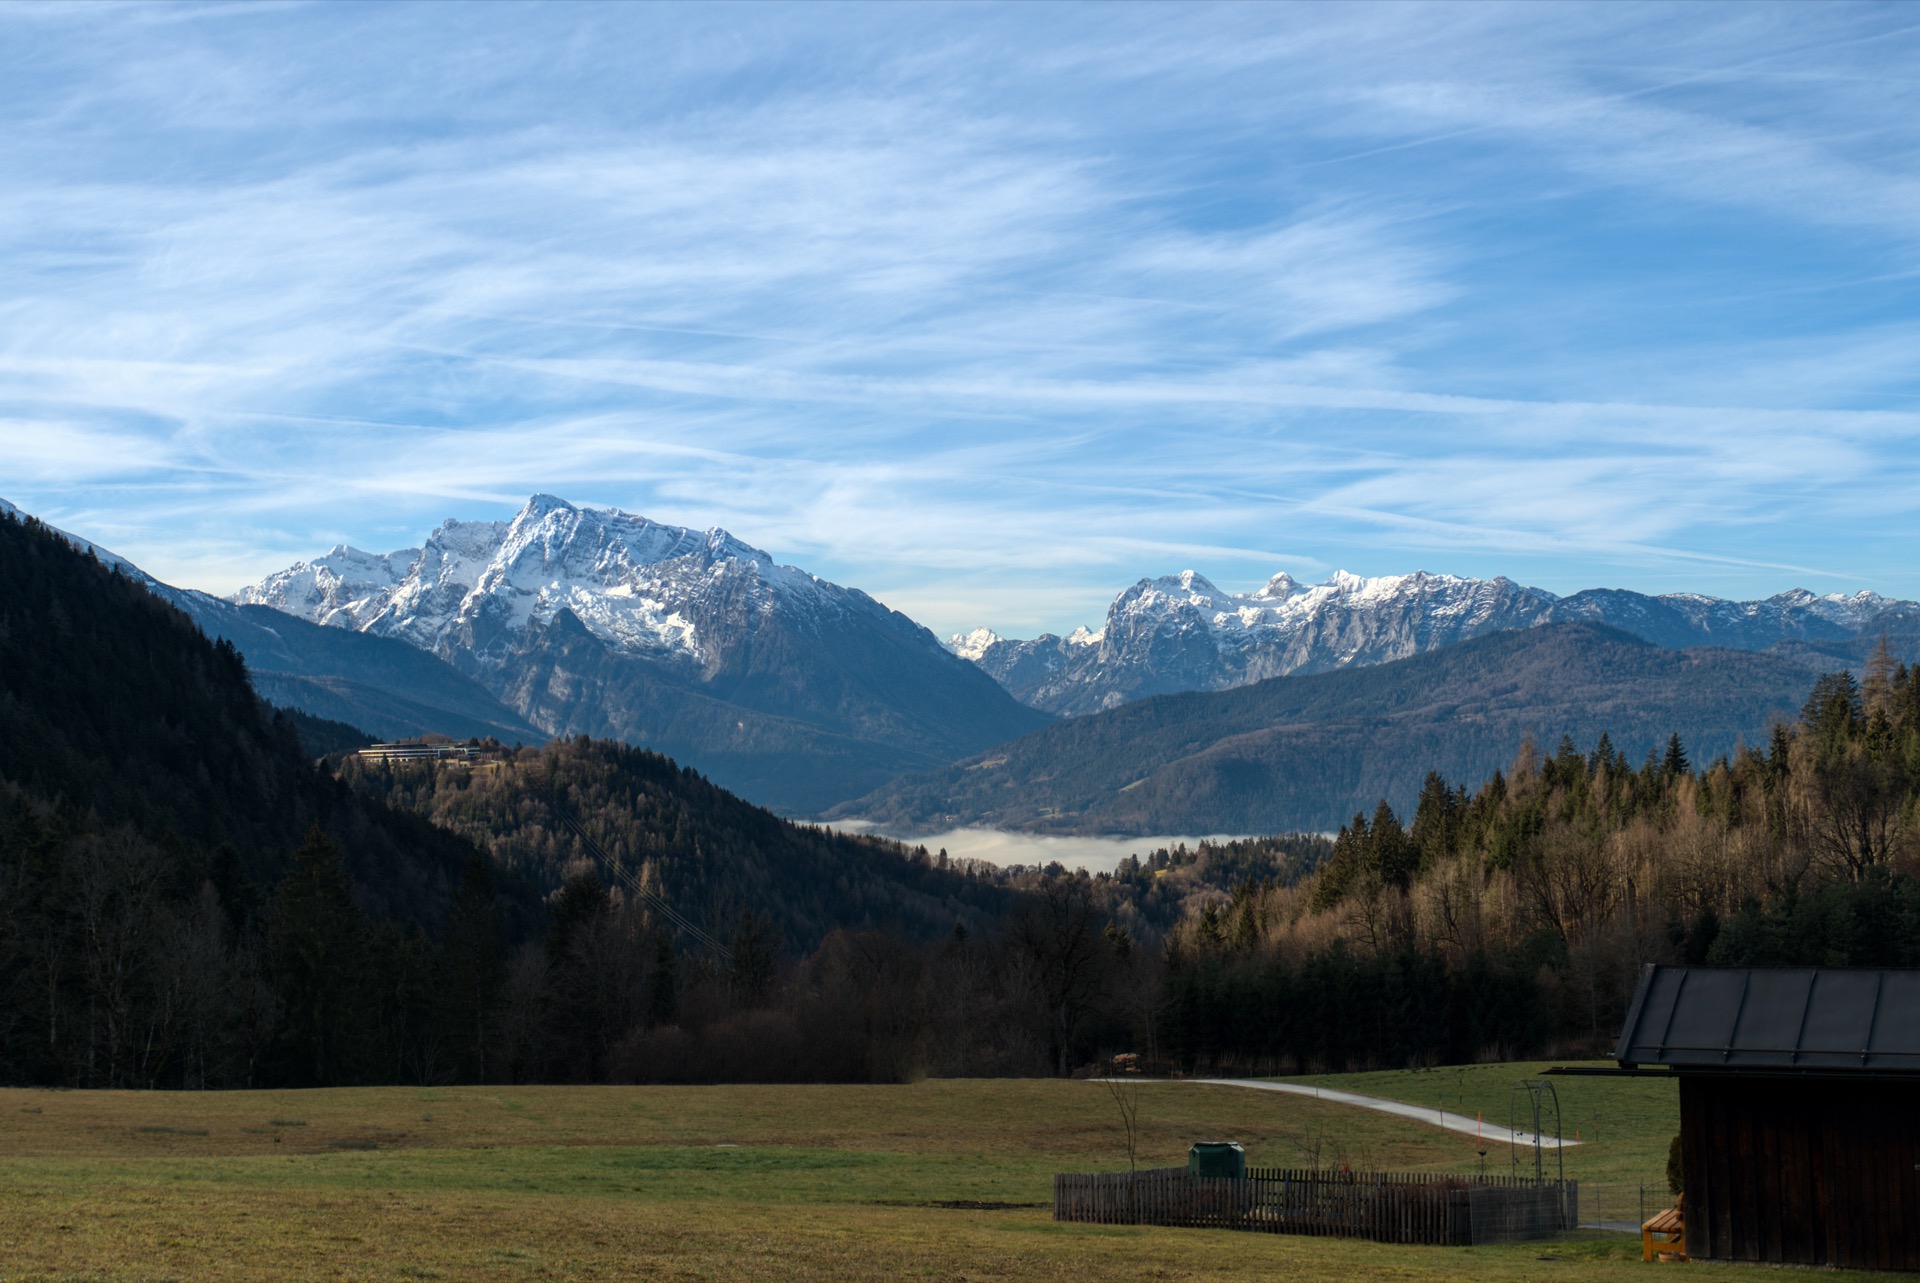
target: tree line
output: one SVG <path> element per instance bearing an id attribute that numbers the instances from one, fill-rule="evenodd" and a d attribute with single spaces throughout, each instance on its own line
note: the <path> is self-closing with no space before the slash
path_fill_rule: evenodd
<path id="1" fill-rule="evenodd" d="M 1144 853 L 1101 875 L 1050 867 L 1003 870 L 777 819 L 653 753 L 583 739 L 498 754 L 483 766 L 313 764 L 291 721 L 259 703 L 240 659 L 138 585 L 33 525 L 0 520 L 0 1081 L 80 1086 L 183 1087 L 537 1081 L 892 1080 L 936 1074 L 1067 1074 L 1122 1050 L 1186 1069 L 1346 1068 L 1597 1050 L 1610 1042 L 1643 961 L 1920 966 L 1920 674 L 1876 653 L 1863 673 L 1821 677 L 1798 714 L 1758 745 L 1696 764 L 1676 735 L 1634 762 L 1607 737 L 1542 753 L 1530 744 L 1473 791 L 1431 773 L 1406 821 L 1383 802 L 1326 837 L 1291 835 Z"/>
<path id="2" fill-rule="evenodd" d="M 679 768 L 620 746 L 573 741 L 492 769 L 441 765 L 348 769 L 360 786 L 491 816 L 440 919 L 403 924 L 368 911 L 338 843 L 314 828 L 264 889 L 228 848 L 203 857 L 123 828 L 88 828 L 15 794 L 0 823 L 0 971 L 9 982 L 0 1040 L 8 1080 L 132 1086 L 486 1082 L 896 1081 L 922 1075 L 1065 1074 L 1124 1050 L 1169 1068 L 1277 1072 L 1598 1051 L 1610 1042 L 1642 961 L 1920 966 L 1915 783 L 1920 780 L 1920 675 L 1877 664 L 1862 684 L 1841 673 L 1820 680 L 1795 725 L 1778 727 L 1765 747 L 1695 766 L 1676 737 L 1635 766 L 1606 739 L 1541 755 L 1529 747 L 1473 794 L 1432 776 L 1408 824 L 1382 803 L 1328 839 L 1297 835 L 1149 852 L 1101 875 L 1055 867 L 997 870 L 869 840 L 849 848 L 892 863 L 920 917 L 838 924 L 809 939 L 799 918 L 735 898 L 709 946 L 681 935 L 638 888 L 684 888 L 715 872 L 698 862 L 676 872 L 670 827 L 639 821 L 635 779 L 660 786 L 652 805 L 672 809 Z M 647 851 L 632 882 L 608 876 L 552 811 L 556 788 L 621 862 Z M 695 808 L 680 836 L 726 830 Z M 764 854 L 737 837 L 726 858 L 749 866 Z M 822 832 L 771 821 L 802 850 Z M 537 888 L 531 907 L 500 884 L 515 876 Z"/>
<path id="3" fill-rule="evenodd" d="M 1882 644 L 1860 680 L 1845 671 L 1818 678 L 1796 721 L 1775 725 L 1766 743 L 1695 764 L 1676 735 L 1635 763 L 1604 734 L 1585 751 L 1566 738 L 1548 755 L 1524 744 L 1512 764 L 1472 792 L 1430 773 L 1407 823 L 1384 802 L 1342 825 L 1322 868 L 1293 884 L 1248 880 L 1181 922 L 1166 942 L 1169 1053 L 1184 1064 L 1273 1068 L 1416 1064 L 1531 1053 L 1594 1054 L 1609 1049 L 1646 961 L 1742 965 L 1916 966 L 1920 955 L 1920 671 L 1893 663 Z"/>

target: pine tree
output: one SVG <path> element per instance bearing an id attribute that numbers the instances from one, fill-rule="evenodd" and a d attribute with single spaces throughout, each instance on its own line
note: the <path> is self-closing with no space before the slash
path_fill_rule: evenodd
<path id="1" fill-rule="evenodd" d="M 1370 864 L 1384 884 L 1404 888 L 1408 886 L 1419 864 L 1420 852 L 1408 839 L 1390 806 L 1384 799 L 1377 806 L 1371 827 Z"/>
<path id="2" fill-rule="evenodd" d="M 1871 714 L 1875 712 L 1890 713 L 1894 699 L 1895 662 L 1891 652 L 1887 635 L 1883 630 L 1866 665 L 1861 693 L 1864 712 Z"/>
<path id="3" fill-rule="evenodd" d="M 367 1058 L 373 1002 L 370 990 L 368 925 L 353 900 L 351 883 L 334 843 L 315 826 L 294 854 L 269 912 L 267 935 L 269 973 L 284 1010 L 276 1048 L 285 1081 L 304 1086 L 332 1086 L 357 1081 Z"/>
<path id="4" fill-rule="evenodd" d="M 1423 784 L 1408 837 L 1414 849 L 1420 870 L 1429 868 L 1453 853 L 1461 825 L 1463 806 L 1458 793 L 1449 787 L 1438 771 L 1430 771 Z"/>
<path id="5" fill-rule="evenodd" d="M 1370 845 L 1368 825 L 1364 814 L 1356 814 L 1350 824 L 1342 827 L 1337 834 L 1332 852 L 1322 866 L 1315 884 L 1311 907 L 1314 912 L 1322 912 L 1340 902 L 1365 871 Z"/>
<path id="6" fill-rule="evenodd" d="M 730 977 L 735 1000 L 745 1006 L 755 1006 L 765 1000 L 771 987 L 777 964 L 777 952 L 769 924 L 761 915 L 749 910 L 742 913 L 730 945 L 731 960 Z"/>
<path id="7" fill-rule="evenodd" d="M 611 907 L 610 897 L 601 881 L 592 874 L 580 874 L 568 880 L 554 899 L 546 941 L 549 960 L 556 965 L 563 962 L 569 955 L 577 939 L 602 915 Z"/>
<path id="8" fill-rule="evenodd" d="M 451 1071 L 458 1081 L 487 1082 L 489 1077 L 488 1053 L 495 1015 L 507 971 L 497 895 L 490 863 L 478 854 L 470 859 L 452 903 L 435 964 L 434 1004 L 436 1029 L 448 1049 Z"/>
<path id="9" fill-rule="evenodd" d="M 1603 730 L 1593 752 L 1588 758 L 1588 769 L 1591 774 L 1598 775 L 1603 769 L 1612 770 L 1616 750 L 1613 746 L 1609 734 Z"/>
<path id="10" fill-rule="evenodd" d="M 1802 710 L 1801 721 L 1803 729 L 1812 737 L 1816 757 L 1827 757 L 1843 749 L 1856 732 L 1863 712 L 1859 686 L 1850 672 L 1843 670 L 1823 675 L 1817 679 Z"/>
<path id="11" fill-rule="evenodd" d="M 647 990 L 647 1024 L 654 1027 L 672 1024 L 678 1013 L 679 1001 L 676 952 L 670 937 L 665 931 L 658 931 L 655 936 L 655 955 Z"/>
<path id="12" fill-rule="evenodd" d="M 1674 732 L 1670 736 L 1662 764 L 1662 774 L 1670 781 L 1690 772 L 1690 763 L 1678 734 Z"/>

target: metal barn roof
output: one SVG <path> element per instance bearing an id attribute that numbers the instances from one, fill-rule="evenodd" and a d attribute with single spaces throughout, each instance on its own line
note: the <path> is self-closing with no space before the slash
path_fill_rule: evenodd
<path id="1" fill-rule="evenodd" d="M 1681 1070 L 1838 1071 L 1895 1074 L 1920 1074 L 1920 970 L 1746 969 L 1648 965 L 1644 970 L 1614 1057 L 1624 1065 L 1659 1065 Z"/>

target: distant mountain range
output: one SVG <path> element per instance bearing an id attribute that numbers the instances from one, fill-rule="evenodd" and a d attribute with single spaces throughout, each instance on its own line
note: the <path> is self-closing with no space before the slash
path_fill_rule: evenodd
<path id="1" fill-rule="evenodd" d="M 541 494 L 508 522 L 446 522 L 419 548 L 378 555 L 344 547 L 266 578 L 234 595 L 238 606 L 271 608 L 318 626 L 403 643 L 439 658 L 527 722 L 552 735 L 586 734 L 629 741 L 669 755 L 762 804 L 793 812 L 815 812 L 910 771 L 929 769 L 1044 725 L 1049 717 L 1019 704 L 978 668 L 953 657 L 928 630 L 866 596 L 791 567 L 717 529 L 697 532 L 618 511 L 587 509 Z"/>
<path id="2" fill-rule="evenodd" d="M 681 1048 L 692 1011 L 710 1034 L 760 993 L 794 994 L 795 1014 L 743 1023 L 725 1046 L 753 1046 L 776 1058 L 785 1080 L 798 1053 L 823 1056 L 820 1076 L 873 1077 L 862 1030 L 906 1028 L 924 1044 L 916 1007 L 874 1024 L 873 958 L 893 967 L 886 994 L 927 994 L 922 963 L 961 928 L 980 942 L 936 989 L 979 984 L 964 1009 L 983 1030 L 1000 1014 L 996 923 L 1022 909 L 1027 897 L 1001 881 L 883 840 L 787 823 L 657 754 L 580 738 L 459 762 L 316 764 L 295 720 L 265 705 L 234 645 L 212 639 L 135 567 L 6 508 L 0 528 L 0 1082 L 70 1088 L 249 1088 L 402 1082 L 581 1081 L 655 1029 Z M 787 987 L 791 953 L 809 954 L 836 932 L 861 933 L 807 976 L 822 983 Z M 308 624 L 354 646 L 380 639 Z M 510 980 L 522 945 L 539 965 Z"/>
<path id="3" fill-rule="evenodd" d="M 316 664 L 330 654 L 396 686 L 416 681 L 421 701 L 487 699 L 443 662 L 403 642 L 295 620 L 260 605 L 241 606 L 162 584 L 119 555 L 51 526 L 26 524 L 22 511 L 0 499 L 0 804 L 25 798 L 71 825 L 126 826 L 206 864 L 179 888 L 191 896 L 204 875 L 224 880 L 221 895 L 260 908 L 309 827 L 318 824 L 338 840 L 367 904 L 381 916 L 439 925 L 466 858 L 492 854 L 509 928 L 527 932 L 540 926 L 539 900 L 579 872 L 587 833 L 688 918 L 726 939 L 744 909 L 755 911 L 786 947 L 808 952 L 835 929 L 941 937 L 958 922 L 980 924 L 1015 905 L 1017 893 L 912 855 L 892 842 L 786 822 L 658 754 L 580 738 L 502 757 L 485 773 L 356 762 L 316 771 L 290 719 L 261 706 L 258 663 L 240 664 L 183 600 L 260 648 L 256 654 Z M 0 969 L 0 998 L 18 977 Z M 970 680 L 992 685 L 949 658 Z"/>
<path id="4" fill-rule="evenodd" d="M 1163 695 L 1065 721 L 930 774 L 896 781 L 836 813 L 900 832 L 932 832 L 970 825 L 1042 832 L 1117 834 L 1330 831 L 1384 796 L 1405 816 L 1429 770 L 1472 788 L 1509 763 L 1526 738 L 1550 754 L 1565 734 L 1588 752 L 1604 730 L 1635 766 L 1676 731 L 1697 761 L 1732 750 L 1738 741 L 1763 744 L 1773 722 L 1793 719 L 1818 672 L 1841 666 L 1834 655 L 1802 645 L 1761 653 L 1718 648 L 1670 649 L 1595 623 L 1559 623 L 1499 632 L 1389 663 L 1271 679 L 1230 690 Z"/>
<path id="5" fill-rule="evenodd" d="M 1009 641 L 983 628 L 948 640 L 950 650 L 979 665 L 1025 704 L 1060 715 L 1085 714 L 1164 692 L 1229 689 L 1277 676 L 1319 673 L 1403 659 L 1495 632 L 1577 621 L 1604 624 L 1654 644 L 1675 649 L 1709 646 L 1758 651 L 1785 642 L 1831 644 L 1885 631 L 1906 636 L 1920 632 L 1920 604 L 1871 594 L 1817 596 L 1799 589 L 1759 601 L 1737 602 L 1690 594 L 1654 596 L 1598 588 L 1563 597 L 1501 577 L 1486 581 L 1424 572 L 1368 579 L 1342 572 L 1320 585 L 1305 586 L 1282 573 L 1252 594 L 1225 593 L 1193 570 L 1173 576 L 1140 581 L 1114 599 L 1101 630 Z"/>
<path id="6" fill-rule="evenodd" d="M 1723 749 L 1797 706 L 1813 673 L 1860 664 L 1883 633 L 1902 659 L 1920 657 L 1920 605 L 1870 594 L 1816 596 L 1800 590 L 1753 602 L 1596 589 L 1564 597 L 1506 580 L 1422 574 L 1301 585 L 1282 574 L 1252 594 L 1225 593 L 1194 572 L 1139 583 L 1117 597 L 1101 630 L 1015 641 L 980 630 L 942 645 L 929 631 L 861 593 L 782 564 L 722 530 L 694 531 L 540 495 L 507 522 L 446 522 L 419 547 L 374 555 L 344 546 L 266 578 L 226 600 L 165 585 L 75 535 L 67 538 L 139 580 L 245 655 L 256 690 L 271 702 L 392 738 L 429 732 L 527 742 L 581 734 L 620 740 L 669 755 L 755 802 L 792 814 L 855 813 L 902 832 L 974 823 L 1079 832 L 1262 831 L 1337 823 L 1351 805 L 1409 794 L 1430 766 L 1471 784 L 1509 758 L 1521 735 L 1682 736 L 1705 752 Z M 1529 665 L 1527 682 L 1503 685 L 1473 665 L 1493 653 Z M 1139 721 L 1113 717 L 1157 695 L 1216 693 L 1220 701 L 1156 706 Z M 1362 671 L 1423 657 L 1437 662 L 1366 681 Z M 1148 728 L 1171 716 L 1181 728 L 1171 741 Z M 1550 660 L 1570 665 L 1564 682 L 1550 681 Z M 1055 715 L 1108 717 L 1051 726 Z"/>

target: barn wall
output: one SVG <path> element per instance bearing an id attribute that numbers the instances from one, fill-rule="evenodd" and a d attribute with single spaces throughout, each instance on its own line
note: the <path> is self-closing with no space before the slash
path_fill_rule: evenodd
<path id="1" fill-rule="evenodd" d="M 1749 1079 L 1685 1075 L 1680 1085 L 1689 1254 L 1710 1259 L 1907 1270 L 1920 1267 L 1920 1084 L 1829 1079 Z"/>

